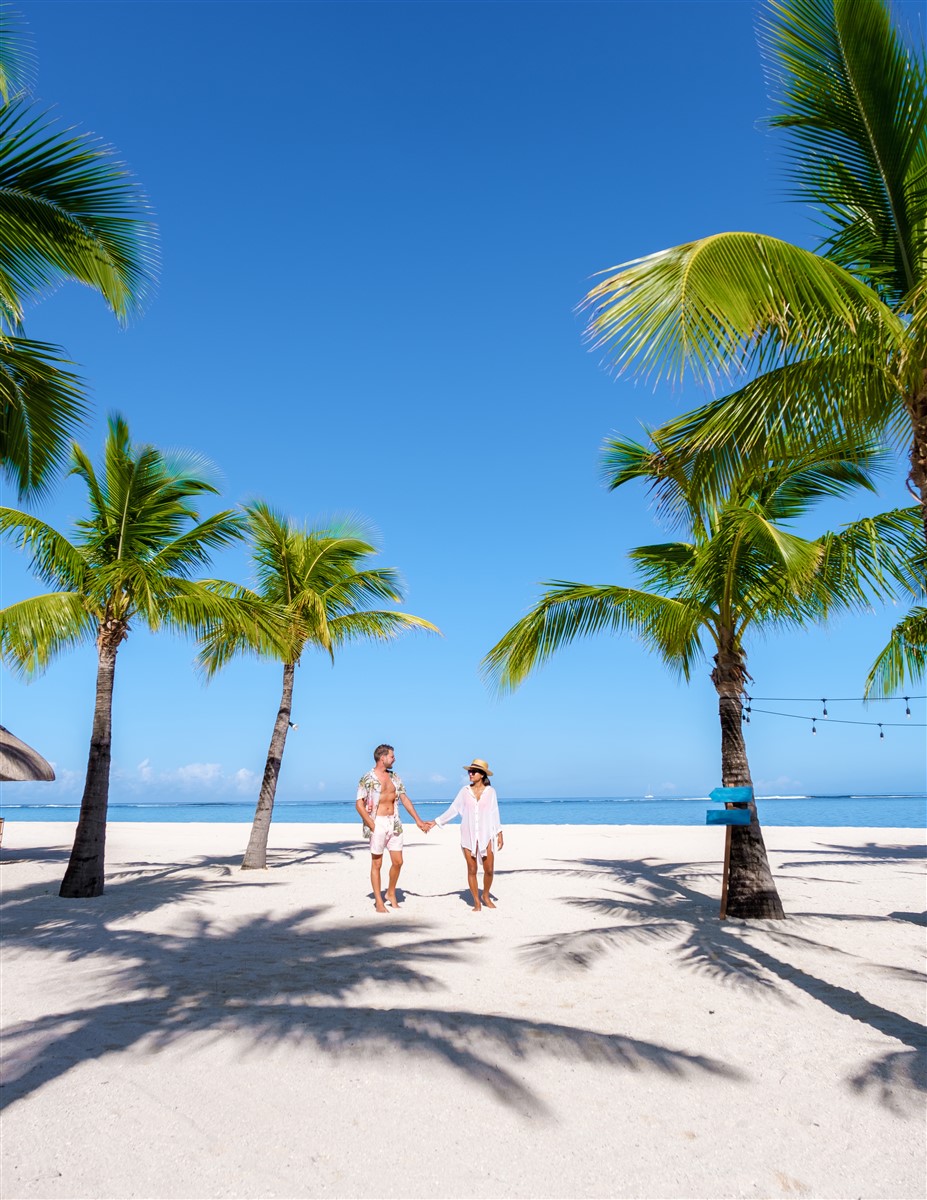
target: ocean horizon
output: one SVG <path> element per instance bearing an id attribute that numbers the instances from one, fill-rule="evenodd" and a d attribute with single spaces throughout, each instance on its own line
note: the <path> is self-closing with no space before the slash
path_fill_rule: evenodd
<path id="1" fill-rule="evenodd" d="M 678 797 L 540 797 L 499 800 L 504 824 L 583 825 L 705 825 L 706 810 L 712 803 L 706 795 Z M 927 793 L 894 793 L 888 794 L 775 795 L 756 797 L 761 824 L 773 826 L 874 827 L 927 828 Z M 109 804 L 108 819 L 115 822 L 250 823 L 254 816 L 255 801 L 114 800 Z M 342 823 L 357 820 L 353 801 L 308 800 L 290 801 L 276 801 L 273 816 L 279 822 L 308 823 Z M 76 821 L 80 810 L 77 803 L 8 803 L 0 799 L 0 816 L 10 821 Z M 427 820 L 446 809 L 448 800 L 416 800 L 416 810 Z"/>

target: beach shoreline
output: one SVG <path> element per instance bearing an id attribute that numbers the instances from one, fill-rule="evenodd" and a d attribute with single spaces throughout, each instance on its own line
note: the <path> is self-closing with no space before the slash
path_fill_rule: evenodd
<path id="1" fill-rule="evenodd" d="M 470 912 L 456 827 L 422 835 L 409 823 L 399 912 L 374 914 L 359 824 L 272 824 L 267 872 L 239 872 L 247 824 L 119 823 L 108 828 L 106 893 L 91 902 L 57 898 L 74 824 L 6 821 L 3 849 L 4 1198 L 333 1196 L 614 1197 L 867 1196 L 921 1200 L 927 1190 L 924 1061 L 924 829 L 768 827 L 764 831 L 787 922 L 718 921 L 723 830 L 689 826 L 512 826 L 497 860 L 496 911 Z"/>

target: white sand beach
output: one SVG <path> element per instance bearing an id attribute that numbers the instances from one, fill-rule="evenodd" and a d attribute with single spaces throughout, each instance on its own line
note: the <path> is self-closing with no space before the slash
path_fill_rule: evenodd
<path id="1" fill-rule="evenodd" d="M 367 850 L 352 825 L 274 825 L 269 871 L 239 872 L 246 827 L 215 824 L 111 824 L 106 894 L 90 902 L 57 897 L 73 826 L 7 822 L 2 850 L 4 1051 L 2 1189 L 5 1200 L 33 1197 L 925 1197 L 925 837 L 921 830 L 769 828 L 766 836 L 787 922 L 717 921 L 723 831 L 711 828 L 510 826 L 497 864 L 496 911 L 470 912 L 456 828 L 408 835 L 401 910 L 377 917 L 370 900 Z"/>

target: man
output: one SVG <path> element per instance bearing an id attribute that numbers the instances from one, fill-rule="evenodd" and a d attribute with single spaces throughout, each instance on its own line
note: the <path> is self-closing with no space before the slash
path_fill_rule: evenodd
<path id="1" fill-rule="evenodd" d="M 374 767 L 360 779 L 357 791 L 356 808 L 364 823 L 364 835 L 370 839 L 371 861 L 370 877 L 377 912 L 387 912 L 381 892 L 381 871 L 384 851 L 388 850 L 391 860 L 386 898 L 394 908 L 399 906 L 396 888 L 403 861 L 403 841 L 402 824 L 396 809 L 396 800 L 400 800 L 421 831 L 427 833 L 434 823 L 424 823 L 419 817 L 399 776 L 393 773 L 392 768 L 395 761 L 395 750 L 390 744 L 380 744 L 374 751 Z"/>

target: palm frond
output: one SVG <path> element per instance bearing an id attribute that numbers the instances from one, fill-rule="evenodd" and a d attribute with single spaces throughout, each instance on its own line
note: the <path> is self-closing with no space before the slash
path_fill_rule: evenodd
<path id="1" fill-rule="evenodd" d="M 20 320 L 26 299 L 42 297 L 66 280 L 77 280 L 99 291 L 120 321 L 142 307 L 154 284 L 158 270 L 157 236 L 142 190 L 110 148 L 90 136 L 62 129 L 44 113 L 37 113 L 22 98 L 0 108 L 0 273 L 5 281 L 3 303 Z"/>
<path id="2" fill-rule="evenodd" d="M 538 667 L 558 651 L 575 640 L 606 632 L 635 634 L 658 651 L 668 664 L 677 668 L 687 678 L 693 661 L 699 652 L 698 630 L 704 616 L 698 607 L 686 602 L 624 587 L 587 585 L 554 580 L 528 613 L 505 633 L 483 659 L 482 673 L 502 691 L 513 691 Z"/>
<path id="3" fill-rule="evenodd" d="M 92 642 L 97 632 L 97 623 L 86 607 L 83 597 L 75 592 L 56 592 L 27 599 L 0 610 L 0 654 L 8 665 L 17 672 L 29 676 L 41 673 L 55 656 L 67 649 L 82 643 Z"/>
<path id="4" fill-rule="evenodd" d="M 888 643 L 878 655 L 867 676 L 864 692 L 864 696 L 887 696 L 927 677 L 927 607 L 920 606 L 913 608 L 909 614 L 894 626 Z"/>
<path id="5" fill-rule="evenodd" d="M 836 264 L 778 239 L 751 233 L 723 233 L 663 251 L 618 267 L 588 293 L 582 307 L 592 310 L 586 334 L 593 349 L 607 350 L 614 370 L 681 377 L 688 366 L 699 380 L 732 379 L 743 372 L 764 371 L 830 347 L 835 351 L 864 341 L 874 357 L 901 341 L 904 326 L 870 289 Z"/>
<path id="6" fill-rule="evenodd" d="M 244 516 L 231 510 L 225 510 L 206 519 L 191 529 L 175 537 L 156 552 L 152 561 L 159 570 L 187 577 L 192 570 L 204 566 L 209 562 L 212 552 L 232 544 L 243 537 L 245 525 Z"/>
<path id="7" fill-rule="evenodd" d="M 823 551 L 816 584 L 830 604 L 865 607 L 898 595 L 918 595 L 923 586 L 924 568 L 921 515 L 918 506 L 909 506 L 858 520 L 817 540 Z"/>
<path id="8" fill-rule="evenodd" d="M 356 610 L 361 606 L 372 602 L 385 601 L 400 602 L 403 597 L 402 581 L 398 572 L 391 568 L 372 568 L 367 570 L 355 571 L 337 577 L 325 588 L 324 595 L 326 607 L 333 616 Z"/>
<path id="9" fill-rule="evenodd" d="M 61 466 L 67 450 L 67 441 L 80 423 L 86 410 L 80 378 L 69 369 L 73 364 L 61 357 L 58 347 L 20 337 L 0 334 L 0 466 L 16 487 L 20 498 L 42 495 L 47 489 L 52 473 Z"/>
<path id="10" fill-rule="evenodd" d="M 927 182 L 927 78 L 923 53 L 908 48 L 893 22 L 887 5 L 878 0 L 782 0 L 769 6 L 770 16 L 763 24 L 763 39 L 779 107 L 771 122 L 791 135 L 791 172 L 797 198 L 818 205 L 831 229 L 823 248 L 829 258 L 856 274 L 894 306 L 923 278 L 927 261 L 927 232 L 924 201 Z"/>
<path id="11" fill-rule="evenodd" d="M 439 628 L 425 619 L 406 613 L 388 610 L 367 610 L 349 613 L 330 619 L 329 626 L 332 646 L 336 647 L 352 642 L 371 640 L 390 641 L 406 632 L 421 630 L 442 636 Z"/>
<path id="12" fill-rule="evenodd" d="M 31 91 L 35 79 L 36 63 L 30 36 L 22 21 L 21 16 L 6 3 L 0 6 L 0 101 L 4 106 L 17 97 Z"/>
<path id="13" fill-rule="evenodd" d="M 665 594 L 675 595 L 686 587 L 698 558 L 698 548 L 690 542 L 661 543 L 637 547 L 629 551 L 628 557 L 634 562 L 638 575 L 647 588 Z"/>
<path id="14" fill-rule="evenodd" d="M 772 465 L 816 455 L 818 463 L 829 456 L 849 463 L 862 454 L 868 459 L 875 447 L 874 438 L 888 428 L 899 448 L 910 439 L 910 424 L 904 417 L 898 379 L 887 361 L 873 361 L 871 356 L 851 350 L 843 355 L 823 355 L 773 369 L 733 392 L 670 421 L 655 431 L 667 453 L 691 461 L 690 476 L 704 498 L 716 500 L 728 496 L 750 471 L 763 476 Z"/>
<path id="15" fill-rule="evenodd" d="M 66 590 L 78 590 L 83 586 L 87 572 L 87 562 L 81 550 L 46 522 L 29 514 L 5 507 L 0 507 L 0 534 L 9 535 L 14 543 L 31 556 L 31 564 L 37 575 L 46 583 L 62 587 Z"/>
<path id="16" fill-rule="evenodd" d="M 210 678 L 238 652 L 279 661 L 295 661 L 294 651 L 300 644 L 299 631 L 290 614 L 252 591 L 227 581 L 174 579 L 162 587 L 158 608 L 159 623 L 177 632 L 197 638 L 201 642 L 196 662 Z"/>
<path id="17" fill-rule="evenodd" d="M 697 497 L 692 488 L 692 461 L 666 447 L 659 431 L 651 431 L 649 445 L 618 435 L 611 435 L 604 443 L 600 462 L 602 478 L 609 490 L 614 490 L 633 480 L 645 481 L 656 500 L 656 515 L 665 525 L 692 530 L 702 528 L 703 514 Z"/>

